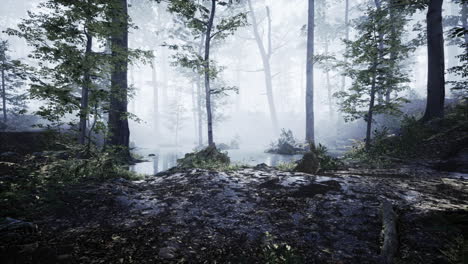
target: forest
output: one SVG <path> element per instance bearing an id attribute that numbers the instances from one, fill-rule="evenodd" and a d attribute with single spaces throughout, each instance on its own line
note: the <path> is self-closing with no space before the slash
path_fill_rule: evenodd
<path id="1" fill-rule="evenodd" d="M 468 264 L 468 0 L 34 0 L 0 0 L 0 263 L 263 263 L 276 264 L 307 263 Z"/>

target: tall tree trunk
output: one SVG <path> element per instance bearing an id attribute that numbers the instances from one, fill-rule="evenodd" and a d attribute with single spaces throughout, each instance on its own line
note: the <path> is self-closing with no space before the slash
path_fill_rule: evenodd
<path id="1" fill-rule="evenodd" d="M 2 63 L 2 65 L 3 63 L 1 72 L 2 76 L 2 104 L 3 110 L 2 108 L 3 116 L 3 121 L 6 123 L 8 121 L 7 114 L 7 110 L 6 95 L 5 72 L 4 65 L 5 67 L 5 62 L 3 59 Z"/>
<path id="2" fill-rule="evenodd" d="M 390 0 L 389 13 L 391 23 L 393 23 L 391 26 L 391 31 L 390 35 L 391 45 L 398 45 L 396 42 L 397 38 L 398 38 L 395 26 L 400 24 L 402 18 L 401 15 L 396 13 L 396 9 L 394 0 Z M 396 48 L 395 47 L 391 47 L 390 58 L 390 63 L 392 63 L 388 79 L 393 79 L 394 72 L 396 67 L 398 67 L 395 62 L 396 62 L 397 58 Z M 385 91 L 385 101 L 388 105 L 389 104 L 391 100 L 391 94 L 392 92 L 395 88 L 393 84 L 389 84 L 391 85 L 387 85 L 387 89 Z"/>
<path id="3" fill-rule="evenodd" d="M 204 66 L 205 67 L 204 72 L 205 88 L 206 104 L 207 120 L 208 134 L 208 145 L 210 146 L 214 145 L 213 135 L 212 122 L 211 98 L 210 78 L 210 54 L 211 36 L 214 20 L 216 9 L 216 0 L 212 0 L 212 5 L 210 13 L 210 17 L 207 24 L 207 28 L 205 38 L 205 43 Z"/>
<path id="4" fill-rule="evenodd" d="M 443 117 L 444 113 L 445 89 L 445 78 L 444 73 L 445 69 L 444 60 L 444 45 L 442 21 L 442 8 L 443 0 L 430 0 L 427 15 L 427 40 L 428 62 L 427 94 L 427 100 L 425 113 L 421 121 L 428 121 L 435 118 Z"/>
<path id="5" fill-rule="evenodd" d="M 202 83 L 200 76 L 197 76 L 196 87 L 197 85 L 197 109 L 198 119 L 197 117 L 198 125 L 198 146 L 203 146 L 203 124 L 202 105 L 202 92 L 201 81 Z"/>
<path id="6" fill-rule="evenodd" d="M 306 141 L 307 141 L 313 144 L 315 143 L 314 128 L 314 64 L 314 15 L 315 9 L 314 4 L 314 0 L 309 0 L 308 13 L 307 39 L 307 50 L 306 75 Z"/>
<path id="7" fill-rule="evenodd" d="M 203 98 L 202 85 L 202 81 L 199 73 L 197 72 L 196 84 L 197 94 L 197 99 L 198 129 L 198 145 L 199 147 L 203 146 L 203 111 L 202 106 Z M 201 58 L 204 55 L 203 50 L 205 42 L 205 38 L 203 35 L 200 40 L 199 46 L 198 49 L 198 54 Z"/>
<path id="8" fill-rule="evenodd" d="M 154 130 L 155 136 L 159 138 L 159 93 L 157 81 L 157 77 L 156 60 L 154 57 L 151 62 L 152 77 L 153 95 L 153 118 Z"/>
<path id="9" fill-rule="evenodd" d="M 373 74 L 372 77 L 370 96 L 370 100 L 368 110 L 368 112 L 365 118 L 366 124 L 367 122 L 366 133 L 365 146 L 366 150 L 369 150 L 371 143 L 372 124 L 373 118 L 374 109 L 375 101 L 376 89 L 377 69 L 377 64 L 378 66 L 377 59 L 376 60 L 372 69 Z"/>
<path id="10" fill-rule="evenodd" d="M 330 80 L 330 71 L 327 66 L 325 73 L 326 74 L 326 78 L 327 96 L 328 102 L 329 113 L 330 123 L 333 119 L 333 111 L 332 94 L 332 90 Z M 327 36 L 325 43 L 325 56 L 328 56 L 328 49 L 329 43 L 328 38 Z"/>
<path id="11" fill-rule="evenodd" d="M 80 130 L 79 137 L 79 144 L 85 145 L 86 141 L 86 134 L 88 117 L 89 113 L 88 109 L 89 101 L 88 99 L 89 95 L 89 90 L 91 83 L 90 72 L 87 64 L 85 70 L 84 75 L 84 83 L 82 89 L 81 99 L 80 106 L 80 117 L 79 132 Z M 92 52 L 92 35 L 86 34 L 87 41 L 86 44 L 85 57 L 85 61 L 88 60 Z"/>
<path id="12" fill-rule="evenodd" d="M 268 51 L 265 47 L 262 39 L 259 32 L 258 25 L 254 10 L 251 1 L 252 0 L 248 0 L 248 4 L 252 21 L 253 32 L 262 60 L 264 76 L 265 79 L 266 91 L 272 124 L 273 129 L 275 134 L 279 133 L 279 128 L 277 115 L 274 97 L 273 90 L 271 67 L 270 63 L 272 52 L 271 27 L 271 19 L 270 12 L 268 7 L 266 7 L 268 23 Z"/>
<path id="13" fill-rule="evenodd" d="M 169 102 L 168 95 L 168 86 L 169 81 L 168 78 L 169 72 L 168 63 L 169 65 L 168 59 L 168 55 L 166 47 L 161 47 L 161 69 L 160 67 L 161 72 L 160 77 L 161 75 L 161 87 L 162 97 L 161 104 L 163 111 L 167 111 L 168 107 L 167 102 Z"/>
<path id="14" fill-rule="evenodd" d="M 134 66 L 130 64 L 128 74 L 129 74 L 130 82 L 129 84 L 131 91 L 132 96 L 130 102 L 130 112 L 133 114 L 137 113 L 136 112 L 136 106 L 137 94 L 137 90 L 135 85 L 134 72 Z"/>
<path id="15" fill-rule="evenodd" d="M 109 119 L 108 123 L 109 131 L 107 142 L 109 146 L 117 147 L 122 158 L 130 160 L 129 143 L 130 134 L 127 115 L 128 93 L 127 71 L 128 67 L 128 17 L 127 0 L 114 0 L 116 10 L 114 10 L 112 20 L 117 29 L 111 38 L 112 44 L 112 57 L 113 67 L 111 75 L 111 87 L 110 100 Z"/>
<path id="16" fill-rule="evenodd" d="M 377 80 L 378 72 L 377 72 L 379 64 L 383 61 L 384 37 L 383 33 L 381 32 L 380 21 L 377 21 L 377 27 L 379 31 L 378 34 L 378 40 L 377 45 L 378 53 L 376 57 L 371 71 L 372 73 L 371 89 L 370 94 L 370 98 L 368 110 L 365 120 L 367 124 L 366 133 L 365 146 L 366 150 L 369 150 L 371 143 L 372 126 L 374 110 L 375 102 L 375 97 L 378 92 L 382 90 L 382 89 L 377 88 Z M 377 10 L 380 11 L 381 9 L 381 4 L 380 0 L 374 0 Z"/>
<path id="17" fill-rule="evenodd" d="M 196 95 L 197 97 L 196 91 L 196 86 L 195 82 L 192 82 L 191 90 L 192 108 L 192 114 L 194 129 L 195 133 L 195 137 L 197 140 L 198 136 L 198 130 L 197 126 L 198 122 L 197 117 L 197 100 Z"/>

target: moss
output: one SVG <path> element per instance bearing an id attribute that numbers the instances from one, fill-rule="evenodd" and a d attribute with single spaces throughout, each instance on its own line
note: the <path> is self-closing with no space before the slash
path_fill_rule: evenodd
<path id="1" fill-rule="evenodd" d="M 177 160 L 178 166 L 176 167 L 183 169 L 194 168 L 211 169 L 220 170 L 224 170 L 230 166 L 230 159 L 226 153 L 218 150 L 215 145 L 211 145 L 206 148 L 199 151 L 191 153 L 187 153 L 184 158 Z"/>

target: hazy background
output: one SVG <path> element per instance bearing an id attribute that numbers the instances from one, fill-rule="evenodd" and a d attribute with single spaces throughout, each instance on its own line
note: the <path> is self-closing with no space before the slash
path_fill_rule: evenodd
<path id="1" fill-rule="evenodd" d="M 173 52 L 161 45 L 165 42 L 171 43 L 172 15 L 166 12 L 163 4 L 153 4 L 145 0 L 130 0 L 131 6 L 129 10 L 133 22 L 139 29 L 130 31 L 130 47 L 155 51 L 157 68 L 157 83 L 159 90 L 159 126 L 155 128 L 154 118 L 152 77 L 150 65 L 137 63 L 129 68 L 129 82 L 134 88 L 134 96 L 129 104 L 129 110 L 140 118 L 141 122 L 131 121 L 131 140 L 138 147 L 152 148 L 161 145 L 179 145 L 191 148 L 197 143 L 193 93 L 196 86 L 178 68 L 171 65 Z M 222 115 L 221 120 L 216 120 L 214 129 L 215 143 L 230 142 L 236 135 L 240 138 L 241 146 L 257 147 L 262 150 L 279 135 L 272 129 L 266 96 L 263 72 L 257 70 L 262 68 L 261 59 L 253 35 L 251 26 L 246 26 L 224 41 L 217 44 L 213 49 L 212 57 L 218 64 L 226 67 L 220 78 L 226 85 L 239 87 L 239 93 L 230 93 L 229 96 L 217 101 L 216 113 Z M 307 0 L 252 0 L 261 27 L 260 31 L 265 37 L 265 5 L 269 6 L 271 10 L 274 55 L 271 60 L 275 101 L 281 128 L 291 129 L 297 138 L 303 139 L 305 130 L 305 46 L 306 36 L 302 29 L 307 21 Z M 315 109 L 317 142 L 323 142 L 331 147 L 336 143 L 335 139 L 340 135 L 363 136 L 363 133 L 349 133 L 353 131 L 361 131 L 361 121 L 341 126 L 336 105 L 329 112 L 325 72 L 317 66 L 315 72 Z M 325 22 L 338 29 L 335 37 L 330 39 L 328 52 L 340 58 L 344 48 L 341 40 L 344 36 L 344 1 L 329 1 L 326 7 L 318 10 L 326 20 L 316 22 L 316 37 L 315 46 L 316 54 L 324 54 L 325 44 L 321 36 L 326 33 Z M 39 0 L 0 0 L 0 30 L 13 27 L 30 11 L 34 11 Z M 410 90 L 404 92 L 414 97 L 425 96 L 426 82 L 426 47 L 421 47 L 407 60 L 412 66 Z M 29 50 L 24 41 L 1 33 L 1 38 L 10 40 L 13 59 L 22 59 L 34 66 L 34 62 L 27 58 Z M 362 5 L 367 2 L 351 0 L 351 21 L 362 14 Z M 330 77 L 333 93 L 339 90 L 341 83 L 341 72 L 331 71 Z M 453 65 L 456 52 L 455 47 L 449 47 L 446 52 L 446 65 Z M 451 2 L 445 1 L 444 15 L 454 14 L 458 11 Z M 424 22 L 425 13 L 416 13 L 411 23 Z M 174 127 L 175 112 L 177 112 L 180 125 L 176 138 Z M 31 113 L 41 102 L 30 102 Z M 350 39 L 355 33 L 351 27 Z M 420 32 L 414 32 L 412 37 Z M 348 86 L 351 80 L 346 80 Z"/>

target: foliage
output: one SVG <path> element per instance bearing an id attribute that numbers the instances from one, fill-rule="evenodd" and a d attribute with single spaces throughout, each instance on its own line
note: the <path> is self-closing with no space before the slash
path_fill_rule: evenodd
<path id="1" fill-rule="evenodd" d="M 229 168 L 230 163 L 230 159 L 226 153 L 219 151 L 213 144 L 204 149 L 196 152 L 191 153 L 187 153 L 184 158 L 177 160 L 177 168 L 187 169 L 188 168 L 199 168 L 217 170 L 224 170 Z"/>
<path id="2" fill-rule="evenodd" d="M 2 106 L 2 112 L 4 107 L 6 107 L 6 112 L 10 115 L 16 115 L 21 114 L 26 112 L 26 105 L 27 93 L 20 90 L 25 84 L 27 74 L 30 69 L 25 65 L 18 60 L 12 60 L 8 54 L 9 50 L 9 46 L 8 41 L 0 40 L 0 70 L 4 75 L 3 80 L 5 84 L 5 95 L 2 90 L 1 97 L 5 96 L 6 106 Z"/>
<path id="3" fill-rule="evenodd" d="M 453 27 L 450 31 L 449 38 L 450 36 L 451 41 L 458 45 L 463 52 L 456 57 L 459 59 L 460 64 L 449 69 L 448 68 L 448 72 L 453 74 L 460 78 L 457 80 L 447 82 L 452 85 L 452 89 L 455 94 L 460 98 L 464 100 L 468 100 L 468 42 L 467 44 L 468 36 L 468 29 L 465 27 L 468 22 L 468 1 L 459 1 L 461 8 L 461 14 L 460 18 L 466 21 L 461 21 L 463 26 L 459 26 L 458 19 L 452 24 Z"/>
<path id="4" fill-rule="evenodd" d="M 220 74 L 225 68 L 221 66 L 217 66 L 216 62 L 212 60 L 209 61 L 210 68 L 206 70 L 206 63 L 203 54 L 206 36 L 205 35 L 207 28 L 207 23 L 210 13 L 209 5 L 211 1 L 183 1 L 178 0 L 170 2 L 168 10 L 177 15 L 176 22 L 176 26 L 172 33 L 172 37 L 179 41 L 166 46 L 177 52 L 173 57 L 175 61 L 173 64 L 179 66 L 192 70 L 197 75 L 203 75 L 207 70 L 210 79 L 214 80 L 218 78 Z M 217 1 L 216 4 L 225 9 L 224 15 L 216 19 L 217 21 L 214 32 L 209 37 L 217 43 L 219 43 L 234 33 L 237 29 L 246 25 L 246 14 L 242 12 L 235 13 L 235 4 L 230 1 Z M 237 91 L 237 87 L 225 86 L 221 86 L 211 90 L 211 94 L 223 94 L 229 91 Z M 178 27 L 181 23 L 186 27 Z"/>
<path id="5" fill-rule="evenodd" d="M 297 164 L 296 162 L 280 162 L 277 166 L 276 164 L 276 168 L 281 171 L 292 171 L 296 168 Z"/>
<path id="6" fill-rule="evenodd" d="M 277 141 L 278 142 L 272 142 L 270 145 L 269 149 L 266 150 L 266 152 L 271 153 L 290 155 L 302 153 L 305 151 L 304 144 L 300 143 L 294 136 L 292 131 L 290 130 L 282 129 L 280 135 L 280 136 Z"/>
<path id="7" fill-rule="evenodd" d="M 91 151 L 83 146 L 67 145 L 65 151 L 53 151 L 38 153 L 26 156 L 15 162 L 0 162 L 0 207 L 3 215 L 8 215 L 13 216 L 24 213 L 26 207 L 30 206 L 33 207 L 38 206 L 58 192 L 66 190 L 73 185 L 88 182 L 98 182 L 110 179 L 121 178 L 132 180 L 140 179 L 140 176 L 120 166 L 111 153 L 106 153 L 100 152 L 95 149 Z M 75 158 L 86 153 L 88 154 L 87 158 Z M 7 176 L 10 170 L 15 172 L 14 176 Z M 52 203 L 57 202 L 52 199 Z"/>
<path id="8" fill-rule="evenodd" d="M 111 23 L 116 16 L 115 1 L 98 0 L 94 1 L 78 1 L 48 0 L 40 3 L 35 12 L 28 12 L 28 17 L 19 24 L 17 29 L 6 29 L 7 34 L 23 38 L 33 49 L 29 57 L 37 61 L 38 66 L 33 75 L 30 76 L 30 93 L 31 97 L 45 102 L 36 113 L 50 121 L 52 125 L 63 125 L 63 117 L 72 115 L 85 116 L 93 115 L 98 124 L 92 127 L 96 130 L 104 128 L 100 119 L 107 106 L 109 98 L 109 76 L 112 71 L 113 62 L 130 59 L 148 57 L 149 53 L 139 50 L 132 50 L 127 53 L 112 49 L 114 55 L 110 56 L 109 39 L 121 27 L 116 23 Z M 86 87 L 89 91 L 88 108 L 81 105 L 81 92 Z M 104 47 L 105 51 L 95 51 L 94 43 L 97 43 L 100 49 Z"/>
<path id="9" fill-rule="evenodd" d="M 405 65 L 405 61 L 409 53 L 414 48 L 411 43 L 403 43 L 406 21 L 403 11 L 383 1 L 376 0 L 376 7 L 368 6 L 366 15 L 356 20 L 356 28 L 359 32 L 357 40 L 344 42 L 347 46 L 345 57 L 350 60 L 346 63 L 339 64 L 345 69 L 345 74 L 353 80 L 352 86 L 348 90 L 335 93 L 336 97 L 340 98 L 340 107 L 345 116 L 345 121 L 350 121 L 363 118 L 368 124 L 372 124 L 374 116 L 380 114 L 396 115 L 400 113 L 399 107 L 407 100 L 397 94 L 408 87 L 404 84 L 409 82 L 408 74 Z M 371 138 L 366 138 L 368 144 Z M 367 134 L 370 135 L 370 129 Z"/>
<path id="10" fill-rule="evenodd" d="M 415 116 L 405 116 L 402 121 L 400 129 L 396 131 L 391 131 L 386 128 L 374 131 L 374 135 L 373 144 L 366 150 L 363 142 L 357 141 L 350 151 L 345 156 L 346 159 L 357 161 L 361 164 L 370 167 L 388 167 L 395 161 L 399 161 L 423 158 L 427 156 L 432 156 L 437 153 L 442 151 L 440 144 L 447 145 L 449 140 L 453 139 L 450 133 L 458 129 L 462 135 L 466 129 L 468 124 L 468 117 L 466 113 L 466 105 L 462 104 L 458 104 L 447 112 L 445 118 L 436 120 L 427 124 L 422 123 Z M 439 143 L 435 142 L 433 147 L 429 144 L 434 141 L 440 141 Z"/>
<path id="11" fill-rule="evenodd" d="M 328 150 L 323 144 L 322 146 L 319 142 L 318 146 L 314 146 L 312 143 L 310 146 L 310 151 L 315 153 L 319 161 L 320 170 L 322 171 L 339 169 L 338 168 L 343 164 L 340 160 L 329 155 L 328 154 Z"/>

